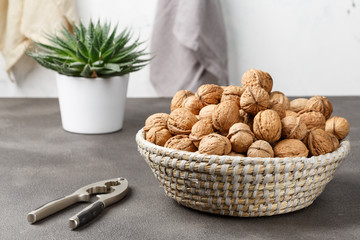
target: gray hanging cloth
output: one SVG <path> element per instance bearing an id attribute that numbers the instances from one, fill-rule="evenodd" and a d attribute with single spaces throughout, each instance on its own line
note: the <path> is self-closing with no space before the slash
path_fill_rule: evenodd
<path id="1" fill-rule="evenodd" d="M 151 51 L 154 57 L 150 66 L 150 79 L 159 96 L 173 96 L 176 91 L 183 89 L 194 91 L 202 84 L 211 83 L 222 85 L 228 85 L 227 53 L 226 34 L 221 8 L 220 1 L 216 0 L 159 0 L 151 42 Z"/>

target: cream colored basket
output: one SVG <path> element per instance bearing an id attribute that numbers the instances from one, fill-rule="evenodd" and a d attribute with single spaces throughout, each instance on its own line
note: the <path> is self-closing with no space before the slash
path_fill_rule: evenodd
<path id="1" fill-rule="evenodd" d="M 167 195 L 182 205 L 201 211 L 218 214 L 244 217 L 267 216 L 292 212 L 309 206 L 322 192 L 327 184 L 333 177 L 336 170 L 341 164 L 350 151 L 350 142 L 346 140 L 341 141 L 339 148 L 334 152 L 324 155 L 308 158 L 301 157 L 297 158 L 259 158 L 211 155 L 198 154 L 161 147 L 144 140 L 144 131 L 141 129 L 136 136 L 139 151 L 151 168 L 155 176 L 161 183 Z"/>

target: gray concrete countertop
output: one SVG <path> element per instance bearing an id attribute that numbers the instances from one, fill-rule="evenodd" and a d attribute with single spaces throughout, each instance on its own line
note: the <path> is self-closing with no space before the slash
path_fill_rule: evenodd
<path id="1" fill-rule="evenodd" d="M 296 212 L 278 216 L 255 218 L 245 218 L 225 217 L 203 213 L 180 206 L 173 200 L 167 197 L 144 160 L 137 151 L 135 134 L 143 126 L 145 118 L 154 112 L 169 112 L 170 99 L 128 99 L 127 103 L 124 129 L 116 133 L 103 135 L 82 135 L 67 133 L 62 128 L 57 99 L 0 99 L 0 182 L 1 196 L 0 239 L 208 239 L 360 239 L 360 97 L 331 97 L 335 114 L 347 118 L 351 125 L 350 139 L 352 147 L 351 152 L 324 191 L 312 205 L 305 209 Z M 79 203 L 31 226 L 26 219 L 27 213 L 44 203 L 71 193 L 80 187 L 98 181 L 119 176 L 127 178 L 132 189 L 126 198 L 105 210 L 100 216 L 89 224 L 74 231 L 68 229 L 68 219 L 89 204 Z"/>

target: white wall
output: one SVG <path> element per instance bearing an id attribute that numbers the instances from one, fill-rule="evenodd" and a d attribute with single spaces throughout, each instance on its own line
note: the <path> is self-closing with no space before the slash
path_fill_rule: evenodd
<path id="1" fill-rule="evenodd" d="M 269 72 L 274 80 L 274 89 L 282 91 L 289 95 L 360 95 L 360 0 L 307 0 L 294 0 L 290 1 L 284 0 L 222 0 L 226 20 L 228 33 L 230 67 L 230 77 L 232 83 L 238 82 L 243 72 L 252 67 L 262 69 Z"/>
<path id="2" fill-rule="evenodd" d="M 239 84 L 243 72 L 252 67 L 268 71 L 274 77 L 274 89 L 282 91 L 289 95 L 360 95 L 360 0 L 315 0 L 311 1 L 297 0 L 290 1 L 280 0 L 222 0 L 222 4 L 227 28 L 230 80 L 231 84 Z M 88 20 L 90 16 L 119 23 L 120 27 L 130 26 L 144 39 L 150 39 L 153 20 L 155 13 L 157 0 L 109 0 L 105 1 L 93 0 L 77 0 L 79 13 L 83 20 Z M 42 68 L 25 58 L 15 67 L 18 83 L 12 83 L 8 80 L 4 70 L 3 60 L 0 56 L 0 97 L 56 97 L 56 87 L 54 79 L 54 73 Z M 149 80 L 149 71 L 148 67 L 139 72 L 132 74 L 128 93 L 128 97 L 153 97 L 157 96 Z M 35 64 L 35 69 L 30 71 Z"/>

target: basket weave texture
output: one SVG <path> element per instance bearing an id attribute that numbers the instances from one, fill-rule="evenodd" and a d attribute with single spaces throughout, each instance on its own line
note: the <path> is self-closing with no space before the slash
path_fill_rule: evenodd
<path id="1" fill-rule="evenodd" d="M 310 205 L 322 192 L 327 184 L 333 177 L 336 170 L 341 164 L 350 151 L 350 142 L 346 140 L 341 141 L 339 148 L 334 152 L 323 155 L 307 158 L 303 157 L 291 158 L 257 158 L 233 156 L 225 156 L 198 154 L 161 147 L 144 140 L 144 132 L 141 128 L 136 136 L 139 151 L 152 170 L 155 176 L 161 183 L 167 195 L 182 205 L 201 211 L 224 215 L 244 217 L 267 216 L 286 213 L 302 209 Z"/>

